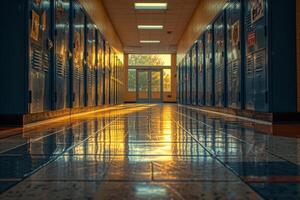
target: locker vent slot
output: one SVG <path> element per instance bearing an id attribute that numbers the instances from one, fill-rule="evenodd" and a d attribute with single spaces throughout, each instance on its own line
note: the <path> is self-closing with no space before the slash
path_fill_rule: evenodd
<path id="1" fill-rule="evenodd" d="M 237 81 L 238 80 L 239 66 L 239 61 L 236 61 L 232 63 L 232 81 Z"/>
<path id="2" fill-rule="evenodd" d="M 42 52 L 40 50 L 36 49 L 34 49 L 33 52 L 32 58 L 31 62 L 33 70 L 34 69 L 41 70 L 42 68 L 43 59 L 42 56 Z"/>
<path id="3" fill-rule="evenodd" d="M 78 68 L 74 68 L 74 73 L 73 71 L 74 75 L 74 77 L 77 81 L 78 80 L 80 79 L 79 75 L 79 71 Z"/>
<path id="4" fill-rule="evenodd" d="M 50 63 L 49 54 L 48 53 L 44 53 L 43 57 L 44 61 L 43 59 L 44 63 L 43 61 L 44 64 L 43 69 L 46 73 L 47 72 L 49 71 L 49 67 Z"/>
<path id="5" fill-rule="evenodd" d="M 254 68 L 254 62 L 253 55 L 248 55 L 247 58 L 247 64 L 246 68 L 247 76 L 250 76 L 248 75 L 252 76 Z"/>
<path id="6" fill-rule="evenodd" d="M 260 73 L 265 70 L 264 69 L 264 68 L 266 64 L 266 57 L 265 57 L 266 55 L 265 50 L 261 50 L 257 52 L 256 51 L 255 58 L 255 71 L 256 73 Z"/>
<path id="7" fill-rule="evenodd" d="M 56 61 L 57 67 L 57 74 L 60 76 L 64 76 L 64 65 L 62 56 L 58 55 L 56 55 L 56 57 L 57 63 Z"/>

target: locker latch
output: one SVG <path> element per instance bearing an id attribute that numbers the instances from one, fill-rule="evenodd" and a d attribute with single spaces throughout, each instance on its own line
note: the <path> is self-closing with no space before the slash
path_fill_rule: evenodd
<path id="1" fill-rule="evenodd" d="M 28 103 L 31 104 L 32 102 L 32 91 L 30 89 L 28 92 Z"/>

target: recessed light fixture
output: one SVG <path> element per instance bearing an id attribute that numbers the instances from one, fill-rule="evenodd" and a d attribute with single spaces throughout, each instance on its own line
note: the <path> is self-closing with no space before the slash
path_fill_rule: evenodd
<path id="1" fill-rule="evenodd" d="M 161 25 L 138 25 L 138 29 L 145 30 L 159 30 L 163 29 L 163 26 Z"/>
<path id="2" fill-rule="evenodd" d="M 149 44 L 157 44 L 161 42 L 158 40 L 141 40 L 140 43 Z"/>
<path id="3" fill-rule="evenodd" d="M 169 4 L 165 3 L 135 3 L 134 5 L 136 10 L 165 10 L 167 9 L 167 5 Z"/>

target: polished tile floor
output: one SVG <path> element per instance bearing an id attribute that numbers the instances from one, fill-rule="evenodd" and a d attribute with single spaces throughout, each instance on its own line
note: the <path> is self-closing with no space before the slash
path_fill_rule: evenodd
<path id="1" fill-rule="evenodd" d="M 198 199 L 300 199 L 300 156 L 300 139 L 268 135 L 257 132 L 238 120 L 206 113 L 186 107 L 173 104 L 157 105 L 129 104 L 120 106 L 105 112 L 97 112 L 72 118 L 37 128 L 26 129 L 20 134 L 0 140 L 0 199 L 56 199 L 185 199 L 189 200 Z"/>

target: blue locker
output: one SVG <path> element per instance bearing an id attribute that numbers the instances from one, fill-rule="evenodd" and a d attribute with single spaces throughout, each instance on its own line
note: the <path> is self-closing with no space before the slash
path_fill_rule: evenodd
<path id="1" fill-rule="evenodd" d="M 267 22 L 266 11 L 267 9 L 265 0 L 257 1 L 250 0 L 246 0 L 245 7 L 245 36 L 246 55 L 245 74 L 246 78 L 245 85 L 246 86 L 245 97 L 246 109 L 250 110 L 261 111 L 268 111 L 268 94 L 267 53 L 267 36 L 266 32 L 268 27 Z"/>
<path id="2" fill-rule="evenodd" d="M 191 66 L 192 70 L 191 75 L 191 93 L 192 99 L 191 97 L 192 103 L 193 105 L 197 105 L 197 100 L 198 96 L 197 92 L 198 82 L 198 78 L 197 73 L 198 75 L 197 60 L 197 45 L 199 44 L 195 43 L 191 50 Z"/>
<path id="3" fill-rule="evenodd" d="M 86 40 L 85 45 L 86 43 L 85 50 L 85 79 L 86 82 L 85 87 L 85 100 L 86 106 L 95 106 L 96 104 L 96 27 L 88 17 L 86 17 Z"/>
<path id="4" fill-rule="evenodd" d="M 73 102 L 73 107 L 76 108 L 80 107 L 84 107 L 84 53 L 84 47 L 85 29 L 84 31 L 85 25 L 85 16 L 82 9 L 81 5 L 78 2 L 74 1 L 73 8 L 73 44 L 74 42 L 73 49 Z"/>
<path id="5" fill-rule="evenodd" d="M 110 48 L 107 42 L 105 44 L 105 105 L 109 105 L 110 103 L 110 70 L 109 66 L 110 62 Z"/>
<path id="6" fill-rule="evenodd" d="M 188 64 L 187 54 L 184 58 L 184 104 L 188 104 L 188 88 L 189 76 L 188 70 L 188 66 L 187 62 Z"/>
<path id="7" fill-rule="evenodd" d="M 181 62 L 179 62 L 179 64 L 177 66 L 177 88 L 178 86 L 177 91 L 177 103 L 180 103 L 181 105 L 181 76 L 182 78 L 181 69 Z"/>
<path id="8" fill-rule="evenodd" d="M 177 82 L 176 88 L 177 86 L 176 91 L 176 95 L 177 93 L 176 97 L 177 99 L 176 98 L 177 103 L 179 103 L 180 95 L 179 89 L 180 91 L 179 87 L 180 89 L 180 81 L 179 66 L 181 64 L 177 64 L 176 67 L 176 84 Z"/>
<path id="9" fill-rule="evenodd" d="M 198 105 L 204 106 L 205 104 L 205 50 L 204 39 L 204 35 L 200 37 L 198 41 Z"/>
<path id="10" fill-rule="evenodd" d="M 191 57 L 191 53 L 190 50 L 187 54 L 186 59 L 187 59 L 186 63 L 187 67 L 187 97 L 186 101 L 187 99 L 187 104 L 190 105 L 192 104 L 192 77 L 193 79 L 192 74 Z"/>
<path id="11" fill-rule="evenodd" d="M 241 67 L 242 63 L 241 52 L 241 37 L 242 33 L 241 28 L 241 0 L 231 0 L 226 11 L 227 34 L 227 103 L 228 107 L 235 108 L 241 108 Z"/>
<path id="12" fill-rule="evenodd" d="M 224 23 L 225 21 L 224 13 L 221 13 L 221 14 L 216 20 L 214 23 L 214 56 L 215 60 L 214 71 L 215 79 L 214 77 L 215 91 L 215 106 L 220 107 L 224 107 L 226 104 L 225 100 L 226 94 L 226 83 L 225 79 L 226 73 L 226 53 L 225 55 L 226 50 L 225 35 L 226 27 Z"/>
<path id="13" fill-rule="evenodd" d="M 55 76 L 55 109 L 63 109 L 67 107 L 69 102 L 69 91 L 68 93 L 69 83 L 68 79 L 69 77 L 69 37 L 70 31 L 69 33 L 70 28 L 69 26 L 70 4 L 69 0 L 55 0 L 55 61 L 56 59 L 55 66 L 56 71 Z"/>
<path id="14" fill-rule="evenodd" d="M 52 1 L 47 0 L 35 1 L 31 0 L 29 3 L 31 12 L 30 13 L 30 28 L 31 26 L 29 37 L 30 37 L 29 42 L 29 88 L 30 98 L 29 113 L 36 113 L 48 111 L 51 109 L 51 70 L 53 70 L 51 67 L 51 52 L 53 49 L 53 43 L 51 33 L 51 9 Z"/>
<path id="15" fill-rule="evenodd" d="M 205 88 L 206 92 L 205 97 L 206 98 L 205 101 L 207 106 L 213 106 L 214 104 L 214 64 L 213 47 L 214 49 L 213 42 L 213 28 L 214 27 L 210 26 L 205 33 L 205 70 L 206 74 L 205 79 Z"/>
<path id="16" fill-rule="evenodd" d="M 104 73 L 103 69 L 104 65 L 104 49 L 103 38 L 100 32 L 98 30 L 97 33 L 98 36 L 97 41 L 97 58 L 98 56 L 97 63 L 97 96 L 98 102 L 97 100 L 98 105 L 103 105 L 103 87 Z"/>
<path id="17" fill-rule="evenodd" d="M 180 103 L 183 104 L 183 97 L 184 95 L 183 96 L 184 89 L 183 91 L 184 86 L 183 81 L 184 83 L 184 71 L 183 64 L 183 60 L 181 60 L 180 65 Z"/>

